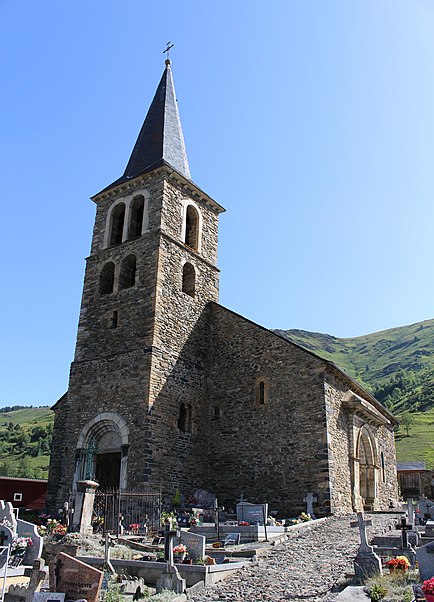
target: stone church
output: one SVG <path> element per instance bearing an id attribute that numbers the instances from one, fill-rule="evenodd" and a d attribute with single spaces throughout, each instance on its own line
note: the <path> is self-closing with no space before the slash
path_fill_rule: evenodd
<path id="1" fill-rule="evenodd" d="M 317 516 L 366 508 L 380 509 L 398 502 L 393 416 L 374 398 L 335 365 L 219 304 L 218 218 L 225 209 L 192 181 L 179 116 L 169 59 L 123 175 L 92 198 L 97 208 L 90 255 L 87 261 L 74 361 L 71 366 L 68 392 L 55 404 L 55 424 L 49 478 L 49 508 L 58 509 L 82 478 L 94 476 L 102 488 L 161 489 L 164 499 L 170 500 L 177 489 L 187 497 L 200 488 L 215 493 L 221 505 L 234 506 L 242 491 L 250 502 L 265 502 L 288 517 L 306 508 L 302 498 L 310 491 L 318 498 L 313 508 Z"/>

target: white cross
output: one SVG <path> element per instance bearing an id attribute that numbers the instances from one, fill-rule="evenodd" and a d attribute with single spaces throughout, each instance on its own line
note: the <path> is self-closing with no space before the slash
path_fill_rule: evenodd
<path id="1" fill-rule="evenodd" d="M 359 530 L 361 541 L 360 551 L 365 550 L 372 550 L 371 546 L 369 546 L 366 533 L 366 526 L 372 526 L 372 520 L 364 520 L 363 512 L 357 512 L 357 521 L 352 521 L 350 524 L 351 527 L 359 527 Z"/>

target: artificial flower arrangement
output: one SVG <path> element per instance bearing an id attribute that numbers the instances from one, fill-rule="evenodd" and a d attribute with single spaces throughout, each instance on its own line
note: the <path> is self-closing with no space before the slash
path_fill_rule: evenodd
<path id="1" fill-rule="evenodd" d="M 185 554 L 187 551 L 187 547 L 183 544 L 179 544 L 173 548 L 173 553 L 176 554 Z"/>
<path id="2" fill-rule="evenodd" d="M 138 533 L 140 528 L 140 524 L 138 523 L 133 523 L 129 525 L 129 530 L 136 534 Z"/>
<path id="3" fill-rule="evenodd" d="M 27 547 L 33 546 L 33 542 L 31 538 L 21 537 L 16 537 L 13 541 L 11 545 L 11 554 L 15 554 L 27 549 Z"/>
<path id="4" fill-rule="evenodd" d="M 403 573 L 408 571 L 410 566 L 409 560 L 404 556 L 398 556 L 393 558 L 386 563 L 387 567 L 391 573 L 396 573 L 400 572 Z"/>
<path id="5" fill-rule="evenodd" d="M 434 596 L 434 577 L 432 578 L 424 581 L 421 588 L 425 596 Z"/>
<path id="6" fill-rule="evenodd" d="M 250 523 L 246 521 L 241 521 L 237 524 L 240 526 L 250 526 Z"/>

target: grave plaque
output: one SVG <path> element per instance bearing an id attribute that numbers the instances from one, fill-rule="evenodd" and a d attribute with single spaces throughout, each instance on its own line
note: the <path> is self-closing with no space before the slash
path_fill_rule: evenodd
<path id="1" fill-rule="evenodd" d="M 185 531 L 181 531 L 181 542 L 186 545 L 189 557 L 195 560 L 198 558 L 204 558 L 205 554 L 205 542 L 206 538 L 204 536 L 189 532 Z"/>
<path id="2" fill-rule="evenodd" d="M 56 558 L 54 571 L 56 578 L 56 590 L 66 593 L 66 599 L 71 600 L 85 599 L 89 602 L 97 602 L 99 598 L 103 577 L 103 572 L 96 569 L 64 553 L 59 553 Z"/>
<path id="3" fill-rule="evenodd" d="M 241 502 L 236 505 L 237 515 L 237 520 L 240 522 L 248 522 L 252 525 L 259 525 L 264 526 L 264 516 L 267 520 L 268 512 L 268 504 L 253 504 L 246 502 Z"/>
<path id="4" fill-rule="evenodd" d="M 33 595 L 32 602 L 64 602 L 65 598 L 65 593 L 43 592 L 35 592 Z"/>

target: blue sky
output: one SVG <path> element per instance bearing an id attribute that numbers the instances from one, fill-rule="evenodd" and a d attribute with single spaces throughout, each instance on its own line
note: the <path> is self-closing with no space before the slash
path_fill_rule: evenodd
<path id="1" fill-rule="evenodd" d="M 1 239 L 3 282 L 0 307 L 3 320 L 0 365 L 0 404 L 53 404 L 66 389 L 70 362 L 73 356 L 85 261 L 89 252 L 95 207 L 88 198 L 122 174 L 164 67 L 163 50 L 168 39 L 176 43 L 170 57 L 193 180 L 228 210 L 221 218 L 219 265 L 221 269 L 221 304 L 269 328 L 299 328 L 350 337 L 434 317 L 433 223 L 434 173 L 434 6 L 430 0 L 271 0 L 266 4 L 249 1 L 204 1 L 87 0 L 0 0 L 2 87 L 0 98 L 3 229 Z"/>

